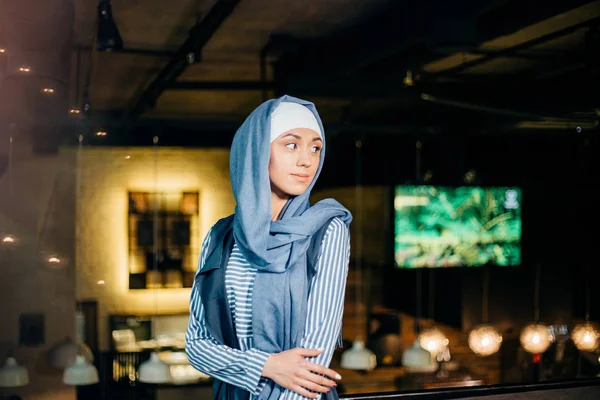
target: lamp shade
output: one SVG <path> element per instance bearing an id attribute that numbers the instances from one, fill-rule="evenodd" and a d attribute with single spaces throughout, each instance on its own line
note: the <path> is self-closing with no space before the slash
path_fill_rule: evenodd
<path id="1" fill-rule="evenodd" d="M 27 369 L 25 367 L 18 364 L 15 358 L 11 357 L 7 357 L 6 363 L 4 367 L 0 369 L 0 387 L 17 387 L 26 386 L 29 382 L 29 377 Z"/>
<path id="2" fill-rule="evenodd" d="M 159 383 L 167 383 L 171 381 L 170 366 L 159 359 L 158 354 L 154 352 L 150 354 L 150 359 L 142 363 L 139 368 L 139 379 L 141 382 L 158 384 Z"/>
<path id="3" fill-rule="evenodd" d="M 81 355 L 77 355 L 74 363 L 66 368 L 63 375 L 63 382 L 68 385 L 74 385 L 78 386 L 94 384 L 99 382 L 98 373 L 96 367 L 87 361 L 85 357 Z"/>
<path id="4" fill-rule="evenodd" d="M 432 356 L 437 356 L 449 343 L 449 341 L 443 332 L 436 327 L 431 327 L 421 332 L 418 338 L 421 346 L 428 351 L 429 351 Z"/>
<path id="5" fill-rule="evenodd" d="M 593 351 L 597 349 L 600 343 L 600 330 L 597 324 L 589 322 L 587 322 L 580 324 L 576 325 L 571 334 L 573 341 L 578 349 L 582 351 Z"/>
<path id="6" fill-rule="evenodd" d="M 417 339 L 410 348 L 405 350 L 402 356 L 402 363 L 404 367 L 413 368 L 425 367 L 432 364 L 432 360 L 431 353 L 422 347 L 421 346 L 419 340 Z"/>
<path id="7" fill-rule="evenodd" d="M 469 346 L 474 353 L 481 356 L 488 356 L 497 352 L 500 348 L 502 341 L 502 336 L 491 324 L 484 324 L 476 326 L 469 334 L 468 341 Z"/>
<path id="8" fill-rule="evenodd" d="M 341 367 L 346 369 L 359 370 L 371 370 L 375 368 L 377 364 L 376 360 L 376 356 L 373 352 L 366 348 L 364 342 L 361 340 L 355 340 L 351 349 L 347 350 L 342 354 L 341 361 Z"/>
<path id="9" fill-rule="evenodd" d="M 115 21 L 112 14 L 112 9 L 110 0 L 101 0 L 98 6 L 98 10 L 97 15 L 98 19 L 97 32 L 97 49 L 100 51 L 119 51 L 123 49 L 123 41 Z"/>
<path id="10" fill-rule="evenodd" d="M 533 323 L 524 327 L 520 336 L 520 343 L 527 352 L 534 354 L 540 354 L 545 352 L 552 343 L 552 333 L 547 325 L 540 323 Z"/>
<path id="11" fill-rule="evenodd" d="M 92 362 L 93 360 L 93 354 L 87 345 L 81 342 L 77 343 L 72 341 L 68 336 L 64 341 L 58 343 L 51 348 L 47 353 L 46 360 L 49 365 L 56 368 L 63 369 L 75 363 L 77 355 L 83 355 L 87 361 Z"/>

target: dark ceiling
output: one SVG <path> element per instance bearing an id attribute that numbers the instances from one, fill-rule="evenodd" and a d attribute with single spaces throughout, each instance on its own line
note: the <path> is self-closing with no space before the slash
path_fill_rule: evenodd
<path id="1" fill-rule="evenodd" d="M 263 100 L 286 93 L 315 101 L 330 134 L 429 134 L 467 126 L 471 132 L 492 133 L 597 131 L 600 111 L 599 81 L 600 57 L 600 1 L 578 0 L 466 0 L 458 1 L 430 0 L 305 0 L 185 0 L 174 2 L 159 0 L 112 0 L 112 12 L 125 46 L 121 52 L 94 52 L 98 2 L 87 0 L 0 0 L 0 77 L 2 85 L 0 116 L 5 127 L 27 129 L 48 148 L 73 128 L 107 132 L 102 142 L 125 145 L 150 143 L 149 137 L 158 133 L 169 144 L 226 145 L 244 117 Z M 48 86 L 56 90 L 50 94 L 41 91 Z M 81 111 L 69 115 L 69 108 Z M 19 70 L 30 65 L 30 72 Z M 89 113 L 82 108 L 88 103 Z"/>

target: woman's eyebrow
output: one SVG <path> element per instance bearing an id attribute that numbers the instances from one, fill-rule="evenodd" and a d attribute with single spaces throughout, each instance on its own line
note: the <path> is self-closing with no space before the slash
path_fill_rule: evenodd
<path id="1" fill-rule="evenodd" d="M 318 141 L 322 141 L 321 137 L 314 137 L 312 140 L 312 142 Z"/>
<path id="2" fill-rule="evenodd" d="M 281 137 L 284 138 L 290 136 L 291 136 L 297 139 L 297 140 L 301 140 L 301 137 L 298 135 L 292 133 L 288 133 Z"/>

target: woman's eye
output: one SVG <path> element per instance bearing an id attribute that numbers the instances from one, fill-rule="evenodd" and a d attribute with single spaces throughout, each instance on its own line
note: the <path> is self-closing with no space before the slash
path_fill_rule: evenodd
<path id="1" fill-rule="evenodd" d="M 289 143 L 285 145 L 288 149 L 293 150 L 295 150 L 297 146 L 296 145 L 296 144 L 292 142 L 293 143 Z"/>
<path id="2" fill-rule="evenodd" d="M 311 151 L 314 153 L 318 153 L 321 149 L 321 147 L 317 146 L 312 146 Z"/>

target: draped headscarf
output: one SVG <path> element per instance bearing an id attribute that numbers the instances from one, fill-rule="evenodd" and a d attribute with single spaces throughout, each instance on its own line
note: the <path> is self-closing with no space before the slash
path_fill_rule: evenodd
<path id="1" fill-rule="evenodd" d="M 261 270 L 278 273 L 284 271 L 299 260 L 300 253 L 306 250 L 310 236 L 326 223 L 334 217 L 339 217 L 348 225 L 352 219 L 349 211 L 336 201 L 331 199 L 323 200 L 311 206 L 309 202 L 310 193 L 323 167 L 326 145 L 324 131 L 321 120 L 313 103 L 286 95 L 277 99 L 267 101 L 255 109 L 248 117 L 236 133 L 231 147 L 230 160 L 230 175 L 233 192 L 236 202 L 234 222 L 234 238 L 242 253 L 250 264 Z M 272 222 L 271 191 L 269 175 L 269 168 L 271 137 L 271 116 L 282 102 L 298 103 L 308 108 L 314 115 L 322 133 L 323 144 L 318 169 L 313 180 L 303 194 L 289 198 L 278 220 Z"/>

